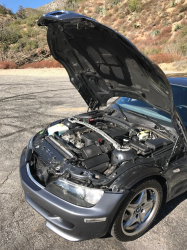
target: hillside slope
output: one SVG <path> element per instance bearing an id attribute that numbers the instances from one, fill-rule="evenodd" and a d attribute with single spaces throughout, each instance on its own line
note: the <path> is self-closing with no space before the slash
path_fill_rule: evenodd
<path id="1" fill-rule="evenodd" d="M 91 17 L 109 26 L 123 34 L 128 38 L 145 54 L 157 63 L 167 63 L 182 60 L 186 60 L 187 54 L 187 0 L 177 0 L 173 1 L 169 0 L 160 1 L 154 0 L 95 0 L 94 2 L 91 0 L 55 0 L 50 3 L 40 7 L 35 10 L 28 8 L 25 9 L 26 16 L 22 19 L 17 19 L 9 13 L 4 14 L 0 14 L 0 28 L 3 27 L 0 36 L 0 60 L 11 60 L 21 65 L 27 62 L 31 62 L 41 60 L 45 58 L 50 58 L 50 55 L 46 40 L 46 28 L 37 27 L 36 22 L 39 17 L 42 13 L 62 9 L 71 10 Z"/>
<path id="2" fill-rule="evenodd" d="M 64 9 L 65 5 L 67 0 L 57 0 L 53 1 L 49 3 L 37 8 L 37 10 L 41 11 L 45 13 L 53 11 L 59 9 Z"/>

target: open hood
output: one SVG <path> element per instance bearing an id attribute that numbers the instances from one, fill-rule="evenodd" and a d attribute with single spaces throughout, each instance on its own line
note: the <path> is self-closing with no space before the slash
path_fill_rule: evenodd
<path id="1" fill-rule="evenodd" d="M 48 26 L 48 31 L 47 35 L 49 47 L 54 58 L 60 62 L 65 68 L 69 74 L 70 80 L 82 96 L 91 109 L 106 105 L 108 99 L 117 96 L 125 96 L 138 99 L 144 101 L 153 106 L 168 113 L 173 117 L 173 97 L 171 88 L 167 78 L 160 68 L 152 62 L 137 49 L 129 40 L 119 33 L 112 29 L 90 18 L 73 12 L 65 11 L 56 11 L 44 15 L 38 20 L 38 25 L 43 26 Z"/>

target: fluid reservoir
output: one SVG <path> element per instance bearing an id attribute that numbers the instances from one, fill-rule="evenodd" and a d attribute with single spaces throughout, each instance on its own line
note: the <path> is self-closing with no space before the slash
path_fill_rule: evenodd
<path id="1" fill-rule="evenodd" d="M 53 126 L 48 128 L 48 135 L 50 135 L 54 136 L 54 132 L 55 134 L 57 131 L 59 136 L 65 132 L 69 130 L 69 128 L 63 124 L 57 124 Z"/>
<path id="2" fill-rule="evenodd" d="M 112 152 L 111 159 L 111 163 L 114 165 L 118 164 L 120 162 L 124 161 L 128 161 L 135 158 L 136 156 L 137 155 L 135 150 L 133 149 L 129 149 L 131 148 L 127 149 L 126 151 L 120 151 L 116 149 L 115 148 Z"/>
<path id="3" fill-rule="evenodd" d="M 150 132 L 147 130 L 143 131 L 141 131 L 138 135 L 139 140 L 142 141 L 140 140 L 145 141 L 149 138 L 149 136 Z"/>

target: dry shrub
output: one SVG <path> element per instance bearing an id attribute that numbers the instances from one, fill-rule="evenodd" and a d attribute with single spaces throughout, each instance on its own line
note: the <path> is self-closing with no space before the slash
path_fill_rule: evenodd
<path id="1" fill-rule="evenodd" d="M 187 4 L 182 4 L 184 5 L 181 5 L 180 9 L 179 7 L 179 12 L 183 12 L 187 11 Z"/>
<path id="2" fill-rule="evenodd" d="M 114 16 L 112 16 L 110 19 L 111 22 L 114 22 L 118 19 Z"/>
<path id="3" fill-rule="evenodd" d="M 118 12 L 119 8 L 118 6 L 114 6 L 113 8 L 113 12 L 116 13 Z"/>
<path id="4" fill-rule="evenodd" d="M 0 61 L 0 69 L 16 69 L 17 67 L 17 66 L 14 62 L 4 61 Z"/>
<path id="5" fill-rule="evenodd" d="M 52 61 L 42 61 L 33 63 L 29 63 L 25 64 L 20 67 L 21 69 L 32 68 L 60 68 L 58 67 L 63 68 L 63 67 L 59 62 L 55 60 L 50 60 Z"/>
<path id="6" fill-rule="evenodd" d="M 129 40 L 132 41 L 134 41 L 137 37 L 137 35 L 135 34 L 130 34 L 129 36 Z"/>
<path id="7" fill-rule="evenodd" d="M 180 60 L 180 56 L 176 54 L 172 53 L 170 54 L 162 53 L 158 53 L 160 54 L 149 55 L 149 58 L 153 61 L 158 64 L 161 63 L 169 63 Z"/>
<path id="8" fill-rule="evenodd" d="M 87 11 L 88 14 L 92 13 L 92 9 L 90 7 Z"/>
<path id="9" fill-rule="evenodd" d="M 105 15 L 106 16 L 102 17 L 102 22 L 106 25 L 108 22 L 108 17 Z"/>
<path id="10" fill-rule="evenodd" d="M 116 24 L 116 25 L 118 28 L 119 30 L 120 28 L 120 26 L 124 24 L 124 19 L 117 19 Z"/>

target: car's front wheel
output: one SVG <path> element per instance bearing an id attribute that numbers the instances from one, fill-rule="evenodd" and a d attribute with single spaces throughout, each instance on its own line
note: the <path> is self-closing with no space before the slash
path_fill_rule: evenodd
<path id="1" fill-rule="evenodd" d="M 112 236 L 121 241 L 131 241 L 136 239 L 146 232 L 151 225 L 157 214 L 160 208 L 162 202 L 163 196 L 163 191 L 161 186 L 159 182 L 153 179 L 151 179 L 142 183 L 134 188 L 130 193 L 128 197 L 124 202 L 114 221 L 111 232 Z"/>

